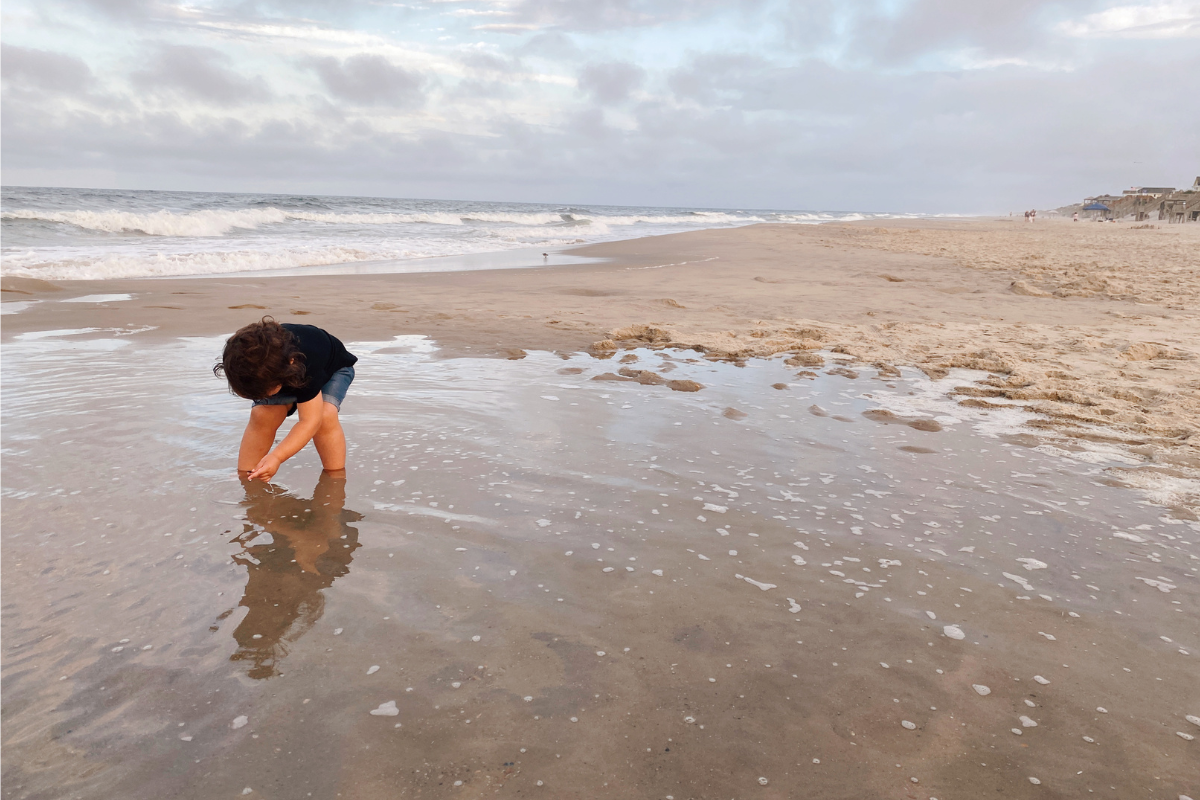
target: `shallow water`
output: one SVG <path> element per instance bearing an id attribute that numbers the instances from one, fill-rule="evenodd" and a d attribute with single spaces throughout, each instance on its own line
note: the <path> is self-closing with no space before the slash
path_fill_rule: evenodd
<path id="1" fill-rule="evenodd" d="M 541 792 L 546 796 L 681 797 L 806 796 L 970 797 L 1197 796 L 1200 731 L 1197 618 L 1198 531 L 1087 466 L 1005 441 L 1021 413 L 944 407 L 925 378 L 798 377 L 777 361 L 731 366 L 684 353 L 638 351 L 636 364 L 534 352 L 521 361 L 437 359 L 433 344 L 416 337 L 350 346 L 362 359 L 342 417 L 351 445 L 349 479 L 323 476 L 311 447 L 283 468 L 278 486 L 243 486 L 231 472 L 246 408 L 206 372 L 221 346 L 217 338 L 145 346 L 132 331 L 54 331 L 5 343 L 3 354 L 4 797 L 373 797 Z M 697 393 L 590 378 L 625 366 L 704 384 Z M 882 407 L 899 414 L 884 425 L 862 415 Z M 938 422 L 929 432 L 899 423 L 916 418 Z"/>

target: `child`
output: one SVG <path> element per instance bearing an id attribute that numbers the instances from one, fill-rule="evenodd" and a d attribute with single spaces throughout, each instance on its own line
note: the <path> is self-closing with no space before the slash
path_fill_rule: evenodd
<path id="1" fill-rule="evenodd" d="M 316 326 L 286 323 L 280 324 L 268 316 L 237 331 L 225 344 L 221 363 L 213 367 L 214 374 L 226 377 L 232 392 L 254 402 L 241 444 L 238 459 L 238 473 L 269 482 L 282 464 L 312 440 L 326 471 L 343 470 L 346 459 L 345 437 L 339 421 L 339 408 L 355 375 L 353 366 L 357 360 L 338 339 Z M 300 418 L 275 450 L 271 450 L 279 426 L 297 409 Z"/>

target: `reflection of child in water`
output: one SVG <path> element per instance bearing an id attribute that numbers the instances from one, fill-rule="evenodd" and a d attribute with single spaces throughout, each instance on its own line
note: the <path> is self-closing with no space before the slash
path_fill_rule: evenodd
<path id="1" fill-rule="evenodd" d="M 323 614 L 324 590 L 337 578 L 348 573 L 354 550 L 359 547 L 357 529 L 348 524 L 363 519 L 357 512 L 345 510 L 345 471 L 322 471 L 311 501 L 291 495 L 262 482 L 243 479 L 246 494 L 245 507 L 248 520 L 244 532 L 235 539 L 244 549 L 232 558 L 248 570 L 248 582 L 240 604 L 249 610 L 233 634 L 239 648 L 230 660 L 251 662 L 250 678 L 267 678 L 278 674 L 278 661 L 287 654 L 287 645 L 306 633 Z M 270 534 L 272 543 L 252 543 L 264 533 Z"/>

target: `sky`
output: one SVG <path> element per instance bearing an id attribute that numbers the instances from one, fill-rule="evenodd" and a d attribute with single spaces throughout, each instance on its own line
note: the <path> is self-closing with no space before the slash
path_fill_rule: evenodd
<path id="1" fill-rule="evenodd" d="M 732 208 L 987 213 L 1055 206 L 1137 185 L 1189 186 L 1200 171 L 1200 0 L 1004 0 L 422 0 L 5 0 L 2 12 L 2 164 L 4 185 L 303 193 L 479 200 Z"/>

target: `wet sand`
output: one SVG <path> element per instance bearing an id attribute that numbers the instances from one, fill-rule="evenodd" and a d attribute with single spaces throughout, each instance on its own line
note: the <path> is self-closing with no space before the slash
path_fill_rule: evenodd
<path id="1" fill-rule="evenodd" d="M 1040 415 L 1028 432 L 1087 463 L 1106 463 L 1189 519 L 1200 513 L 1200 364 L 1194 344 L 1200 340 L 1200 227 L 1001 220 L 892 220 L 884 227 L 864 223 L 811 226 L 763 225 L 671 235 L 571 249 L 568 257 L 603 259 L 596 263 L 545 266 L 535 253 L 529 268 L 419 274 L 354 274 L 61 283 L 57 286 L 4 278 L 4 337 L 25 331 L 86 327 L 143 330 L 135 337 L 148 341 L 228 332 L 260 314 L 321 325 L 344 337 L 379 339 L 398 334 L 432 335 L 447 355 L 486 355 L 519 358 L 524 351 L 593 352 L 640 346 L 692 348 L 711 358 L 791 357 L 795 366 L 814 369 L 829 362 L 818 350 L 847 356 L 858 366 L 889 369 L 914 365 L 935 378 L 958 366 L 984 371 L 976 380 L 950 387 L 958 401 L 974 406 L 1019 405 Z M 129 293 L 127 301 L 64 303 L 63 299 Z"/>
<path id="2" fill-rule="evenodd" d="M 1104 470 L 1020 433 L 1034 417 L 1024 409 L 962 406 L 945 392 L 988 376 L 956 368 L 935 383 L 917 369 L 879 369 L 823 349 L 824 369 L 789 367 L 783 358 L 710 361 L 694 350 L 644 348 L 600 356 L 531 350 L 518 360 L 468 357 L 419 337 L 345 336 L 362 359 L 342 416 L 352 448 L 347 476 L 323 475 L 311 447 L 283 468 L 278 487 L 243 486 L 230 471 L 247 408 L 207 374 L 221 338 L 124 327 L 157 312 L 85 310 L 63 329 L 108 313 L 112 323 L 91 331 L 12 329 L 5 318 L 3 406 L 4 797 L 589 797 L 727 798 L 762 797 L 1033 798 L 1198 796 L 1200 718 L 1198 524 L 1120 485 Z M 649 376 L 703 387 L 678 392 Z"/>

